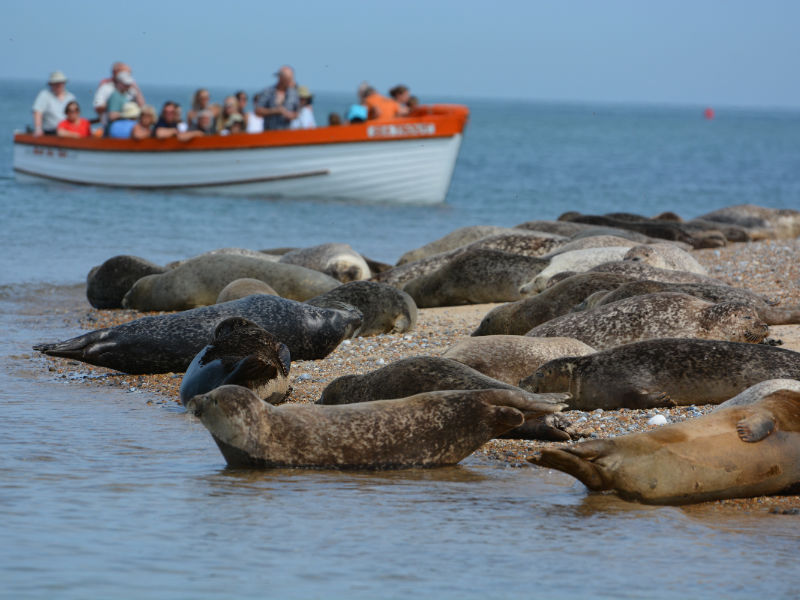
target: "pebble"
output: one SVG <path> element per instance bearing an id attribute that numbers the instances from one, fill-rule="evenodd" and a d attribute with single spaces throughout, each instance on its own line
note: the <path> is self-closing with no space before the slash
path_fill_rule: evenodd
<path id="1" fill-rule="evenodd" d="M 647 425 L 660 426 L 665 424 L 668 422 L 665 416 L 660 414 L 656 414 L 647 421 Z"/>

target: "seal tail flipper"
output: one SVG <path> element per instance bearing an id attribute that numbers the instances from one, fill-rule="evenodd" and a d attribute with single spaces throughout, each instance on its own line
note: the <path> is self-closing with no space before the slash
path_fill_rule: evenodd
<path id="1" fill-rule="evenodd" d="M 742 441 L 751 443 L 763 440 L 775 430 L 776 422 L 772 414 L 764 413 L 756 413 L 745 418 L 739 421 L 736 426 L 738 436 Z"/>
<path id="2" fill-rule="evenodd" d="M 597 491 L 609 489 L 609 487 L 605 482 L 599 467 L 592 462 L 575 454 L 568 449 L 557 448 L 541 449 L 527 460 L 538 466 L 555 469 L 566 473 L 578 479 L 590 490 Z"/>
<path id="3" fill-rule="evenodd" d="M 800 323 L 800 306 L 796 306 L 787 307 L 776 307 L 772 306 L 758 310 L 759 316 L 768 325 L 773 325 L 796 324 Z"/>
<path id="4" fill-rule="evenodd" d="M 100 339 L 101 335 L 101 331 L 94 331 L 66 340 L 53 343 L 45 343 L 34 345 L 33 349 L 47 355 L 52 356 L 84 360 L 87 354 L 87 349 L 91 348 L 94 343 Z"/>

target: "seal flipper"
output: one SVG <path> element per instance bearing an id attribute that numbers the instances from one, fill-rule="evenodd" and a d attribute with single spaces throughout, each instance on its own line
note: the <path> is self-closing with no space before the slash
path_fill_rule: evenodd
<path id="1" fill-rule="evenodd" d="M 291 357 L 289 348 L 283 343 L 279 343 L 278 352 L 278 358 L 284 375 L 288 375 L 290 370 L 291 361 Z"/>
<path id="2" fill-rule="evenodd" d="M 526 420 L 523 424 L 500 436 L 500 438 L 509 439 L 541 440 L 562 442 L 571 440 L 572 436 L 568 429 L 572 425 L 559 414 L 550 414 Z"/>
<path id="3" fill-rule="evenodd" d="M 623 401 L 625 402 L 622 406 L 641 409 L 654 408 L 669 408 L 677 406 L 667 393 L 662 391 L 650 391 L 642 389 L 634 389 L 626 392 L 623 396 Z"/>
<path id="4" fill-rule="evenodd" d="M 739 421 L 736 426 L 738 436 L 742 441 L 751 443 L 758 442 L 766 438 L 775 430 L 776 422 L 774 416 L 768 413 L 763 412 L 759 412 Z"/>
<path id="5" fill-rule="evenodd" d="M 107 329 L 93 331 L 73 338 L 58 342 L 37 344 L 33 346 L 34 350 L 38 351 L 50 356 L 76 359 L 87 362 L 87 358 L 95 348 L 95 344 L 107 335 Z"/>
<path id="6" fill-rule="evenodd" d="M 575 454 L 566 448 L 543 449 L 527 459 L 531 463 L 539 466 L 551 468 L 564 472 L 578 479 L 588 488 L 593 491 L 598 491 L 610 489 L 606 483 L 599 467 L 589 460 Z"/>

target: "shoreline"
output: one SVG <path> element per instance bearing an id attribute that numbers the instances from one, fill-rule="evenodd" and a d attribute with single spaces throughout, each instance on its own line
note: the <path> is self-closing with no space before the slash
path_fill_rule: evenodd
<path id="1" fill-rule="evenodd" d="M 314 403 L 328 383 L 341 375 L 367 373 L 399 359 L 421 355 L 439 356 L 450 346 L 473 331 L 487 312 L 499 303 L 420 309 L 416 329 L 402 334 L 390 334 L 346 340 L 323 360 L 292 361 L 290 375 L 292 389 L 289 402 Z M 708 271 L 710 275 L 730 285 L 747 288 L 780 301 L 781 305 L 800 304 L 800 239 L 790 240 L 772 240 L 732 244 L 718 249 L 695 250 L 691 253 Z M 183 374 L 128 375 L 70 360 L 33 355 L 43 359 L 47 369 L 57 378 L 92 386 L 107 386 L 152 393 L 159 400 L 147 400 L 148 404 L 181 406 L 178 391 Z M 563 413 L 572 424 L 572 429 L 582 436 L 604 438 L 653 429 L 646 421 L 656 413 L 663 414 L 671 424 L 707 413 L 713 409 L 713 404 L 653 410 L 567 411 Z M 551 442 L 501 439 L 491 441 L 475 452 L 493 461 L 516 468 L 539 468 L 528 464 L 524 459 L 538 448 L 555 444 Z M 763 497 L 709 502 L 700 505 L 791 514 L 800 514 L 800 495 Z M 99 310 L 88 307 L 75 324 L 87 330 L 116 325 L 140 317 L 144 314 L 129 310 Z M 781 347 L 800 352 L 800 324 L 770 326 L 770 337 L 783 340 Z"/>

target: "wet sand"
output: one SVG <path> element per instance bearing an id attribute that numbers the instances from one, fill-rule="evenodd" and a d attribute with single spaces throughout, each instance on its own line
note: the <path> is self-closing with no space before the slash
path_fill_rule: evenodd
<path id="1" fill-rule="evenodd" d="M 416 329 L 405 334 L 385 335 L 347 340 L 322 361 L 292 361 L 290 378 L 293 389 L 289 402 L 314 402 L 328 383 L 341 375 L 366 373 L 398 359 L 421 355 L 439 356 L 451 345 L 474 330 L 484 316 L 496 303 L 420 310 Z M 780 301 L 782 305 L 800 304 L 800 240 L 776 240 L 730 245 L 724 248 L 694 251 L 694 255 L 708 270 L 710 275 L 728 284 L 753 290 Z M 172 405 L 179 402 L 178 388 L 183 374 L 168 374 L 148 376 L 131 376 L 69 360 L 48 358 L 40 359 L 36 354 L 35 359 L 45 361 L 47 369 L 55 376 L 81 385 L 106 386 L 153 392 L 155 399 L 147 403 Z M 583 436 L 603 438 L 652 429 L 646 421 L 658 411 L 671 422 L 677 422 L 709 412 L 713 405 L 658 410 L 570 411 L 565 413 L 576 431 Z M 493 440 L 477 451 L 490 460 L 501 461 L 513 467 L 530 468 L 525 458 L 547 442 L 512 440 Z M 707 503 L 700 506 L 749 511 L 766 511 L 800 515 L 800 496 L 774 496 Z M 127 310 L 101 311 L 89 308 L 65 315 L 65 319 L 75 319 L 81 328 L 92 329 L 115 325 L 140 317 L 142 313 Z M 783 348 L 800 351 L 800 324 L 770 327 L 770 338 L 781 339 Z"/>

